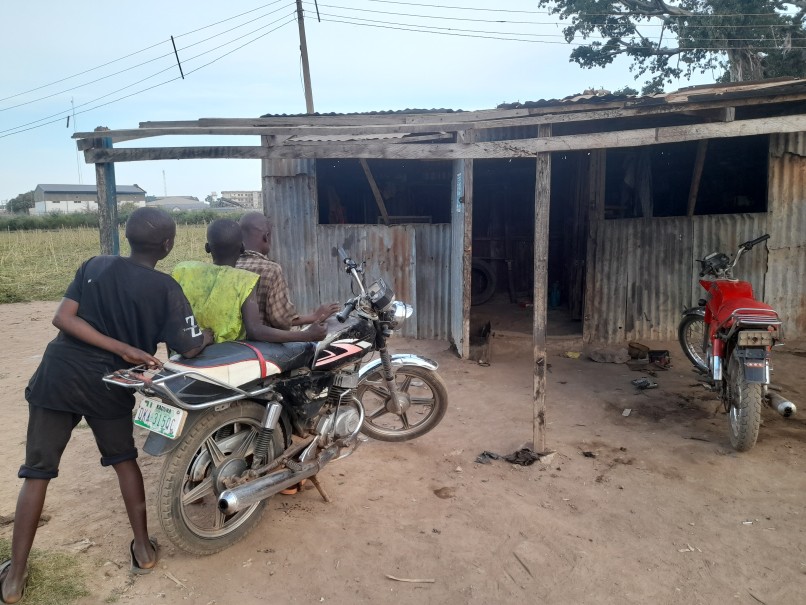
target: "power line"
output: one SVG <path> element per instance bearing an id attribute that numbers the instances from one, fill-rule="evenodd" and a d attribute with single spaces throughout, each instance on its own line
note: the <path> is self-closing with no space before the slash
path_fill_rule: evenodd
<path id="1" fill-rule="evenodd" d="M 55 123 L 61 122 L 64 118 L 64 111 L 44 118 L 8 129 L 0 131 L 0 139 Z M 295 21 L 294 16 L 271 30 L 262 34 L 226 53 L 188 72 L 188 75 L 206 67 L 270 34 Z M 164 81 L 92 107 L 76 112 L 75 115 L 83 114 L 109 105 L 175 81 L 182 79 L 177 76 Z M 156 73 L 135 83 L 102 96 L 78 106 L 87 105 L 133 86 L 173 68 L 171 67 Z M 186 62 L 235 42 L 234 40 L 188 59 Z M 39 123 L 50 118 L 57 118 L 43 123 Z"/>
<path id="2" fill-rule="evenodd" d="M 449 5 L 430 4 L 400 1 L 394 0 L 368 0 L 366 1 L 387 4 L 403 5 L 452 10 L 490 12 L 551 15 L 556 14 L 550 11 L 538 11 L 520 10 L 500 9 L 480 8 Z M 776 13 L 734 13 L 730 14 L 704 14 L 686 15 L 678 18 L 687 18 L 691 17 L 700 18 L 731 17 L 756 17 L 760 16 L 775 17 L 777 18 L 781 16 Z M 585 12 L 585 16 L 654 16 L 652 15 L 644 15 L 640 13 L 620 12 L 600 13 Z"/>
<path id="3" fill-rule="evenodd" d="M 63 90 L 34 99 L 6 107 L 0 109 L 1 112 L 31 104 L 69 92 L 127 72 L 150 63 L 169 57 L 174 57 L 174 50 L 171 51 L 158 57 L 140 63 L 127 68 Z M 194 47 L 251 24 L 258 20 L 278 12 L 288 7 L 281 7 L 260 16 L 255 19 L 241 24 L 178 49 L 184 51 L 190 48 Z M 269 23 L 269 26 L 276 22 Z M 183 37 L 188 34 L 182 34 Z"/>
<path id="4" fill-rule="evenodd" d="M 6 97 L 0 98 L 0 102 L 36 91 L 74 78 L 124 60 L 152 49 L 170 41 L 166 39 L 141 49 L 91 68 L 76 73 L 71 75 Z M 196 29 L 191 31 L 174 36 L 176 38 L 187 36 L 220 24 L 240 17 L 284 1 L 284 0 L 274 0 L 274 1 L 236 15 Z M 133 67 L 135 67 L 163 58 L 168 55 L 161 56 Z M 225 30 L 222 34 L 233 30 Z M 241 25 L 246 25 L 251 22 L 247 22 Z M 71 88 L 66 91 L 74 90 Z M 282 6 L 281 8 L 276 10 L 282 10 Z"/>
<path id="5" fill-rule="evenodd" d="M 510 41 L 562 45 L 568 45 L 563 34 L 537 34 L 517 32 L 506 32 L 432 26 L 417 24 L 393 22 L 355 17 L 328 13 L 320 13 L 323 21 L 403 31 L 410 31 L 420 33 Z M 726 47 L 698 47 L 683 47 L 684 50 L 701 50 L 717 52 L 723 52 L 730 49 Z M 757 38 L 723 38 L 718 42 L 765 42 Z M 586 36 L 585 40 L 606 41 L 612 39 L 607 36 Z M 759 44 L 755 47 L 761 50 L 775 50 L 775 46 L 766 46 Z M 563 41 L 540 40 L 535 38 L 563 38 Z M 806 48 L 802 46 L 790 46 L 789 49 L 799 49 Z M 631 37 L 642 37 L 639 33 L 629 35 Z M 695 38 L 694 41 L 701 40 L 705 41 L 710 39 L 704 38 Z"/>
<path id="6" fill-rule="evenodd" d="M 547 25 L 552 26 L 563 25 L 557 21 L 529 21 L 502 19 L 478 19 L 466 17 L 456 17 L 428 14 L 416 14 L 358 8 L 336 5 L 319 3 L 318 6 L 322 7 L 355 11 L 363 13 L 372 13 L 419 18 L 427 19 L 471 22 L 528 25 Z M 710 25 L 711 28 L 728 28 L 732 29 L 745 28 L 751 28 L 758 29 L 771 27 L 778 28 L 792 28 L 792 24 L 779 24 L 747 25 L 739 24 L 735 25 Z M 664 28 L 669 26 L 661 23 L 641 23 L 642 27 Z M 463 9 L 461 10 L 474 10 L 497 11 L 498 9 Z M 612 16 L 633 16 L 625 13 L 616 13 Z M 307 0 L 305 3 L 309 5 L 314 4 Z M 596 16 L 590 12 L 585 15 Z M 513 11 L 501 11 L 505 12 L 515 12 Z"/>

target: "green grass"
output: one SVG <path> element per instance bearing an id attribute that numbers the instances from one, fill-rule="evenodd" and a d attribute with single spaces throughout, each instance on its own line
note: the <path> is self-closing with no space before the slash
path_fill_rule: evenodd
<path id="1" fill-rule="evenodd" d="M 86 587 L 85 578 L 85 572 L 76 556 L 60 553 L 33 549 L 29 559 L 29 575 L 22 604 L 55 605 L 66 605 L 90 594 Z M 10 542 L 6 539 L 0 539 L 0 562 L 10 558 Z"/>
<path id="2" fill-rule="evenodd" d="M 70 229 L 23 231 L 0 231 L 0 303 L 27 302 L 38 300 L 60 300 L 81 263 L 88 258 L 99 253 L 99 233 L 97 228 L 80 227 Z M 206 225 L 178 225 L 175 247 L 171 254 L 156 267 L 161 271 L 170 272 L 176 263 L 186 260 L 209 260 L 209 255 L 204 252 L 204 244 L 206 240 Z M 120 237 L 122 255 L 129 255 L 128 244 L 121 230 Z"/>

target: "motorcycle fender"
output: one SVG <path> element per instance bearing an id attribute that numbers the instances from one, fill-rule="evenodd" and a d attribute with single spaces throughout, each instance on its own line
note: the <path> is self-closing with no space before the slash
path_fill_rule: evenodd
<path id="1" fill-rule="evenodd" d="M 752 383 L 769 384 L 770 369 L 769 362 L 769 355 L 766 349 L 762 348 L 738 348 L 734 350 L 734 354 L 739 360 L 744 373 L 745 382 Z"/>
<path id="2" fill-rule="evenodd" d="M 703 317 L 705 316 L 705 308 L 700 306 L 694 307 L 684 309 L 681 316 L 693 315 L 697 315 Z"/>
<path id="3" fill-rule="evenodd" d="M 393 366 L 400 366 L 411 365 L 435 371 L 438 367 L 438 363 L 425 357 L 413 354 L 395 354 L 391 356 L 391 362 Z M 361 380 L 381 366 L 382 362 L 379 358 L 373 360 L 364 366 L 359 371 L 359 380 Z"/>

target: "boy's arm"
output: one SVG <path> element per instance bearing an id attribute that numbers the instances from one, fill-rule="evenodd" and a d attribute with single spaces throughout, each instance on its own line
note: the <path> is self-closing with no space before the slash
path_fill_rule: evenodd
<path id="1" fill-rule="evenodd" d="M 161 362 L 154 356 L 144 351 L 103 334 L 94 328 L 87 322 L 78 316 L 79 303 L 69 298 L 63 298 L 52 321 L 53 325 L 60 330 L 73 337 L 84 342 L 110 352 L 135 365 L 144 364 L 150 367 L 161 367 Z"/>
<path id="2" fill-rule="evenodd" d="M 245 326 L 247 339 L 268 342 L 282 343 L 287 342 L 306 342 L 322 340 L 328 332 L 322 323 L 314 323 L 306 330 L 294 332 L 275 328 L 263 324 L 254 290 L 241 306 L 242 318 Z"/>

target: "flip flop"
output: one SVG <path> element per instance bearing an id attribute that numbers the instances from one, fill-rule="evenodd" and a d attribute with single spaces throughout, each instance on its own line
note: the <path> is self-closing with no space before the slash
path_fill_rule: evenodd
<path id="1" fill-rule="evenodd" d="M 149 541 L 155 552 L 155 563 L 153 567 L 149 568 L 144 568 L 140 567 L 135 556 L 133 548 L 134 546 L 134 540 L 131 541 L 130 546 L 130 553 L 131 561 L 130 572 L 137 575 L 145 575 L 151 573 L 156 567 L 158 560 L 159 551 L 158 550 L 158 544 L 156 538 L 150 536 Z"/>
<path id="2" fill-rule="evenodd" d="M 9 559 L 0 564 L 0 575 L 1 577 L 5 572 L 7 576 L 9 568 L 11 564 L 11 560 Z M 26 571 L 23 582 L 23 587 L 21 592 L 20 599 L 16 602 L 21 602 L 24 597 L 26 584 L 27 582 L 28 572 Z M 0 602 L 4 604 L 8 602 L 2 597 L 2 581 L 0 578 Z"/>

